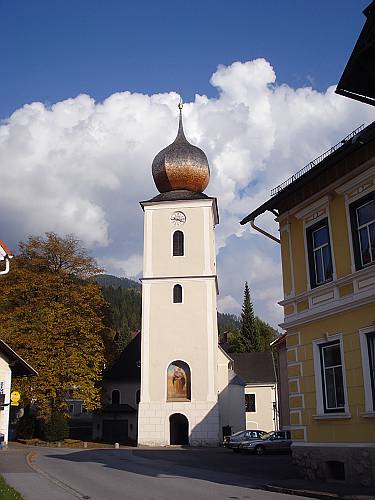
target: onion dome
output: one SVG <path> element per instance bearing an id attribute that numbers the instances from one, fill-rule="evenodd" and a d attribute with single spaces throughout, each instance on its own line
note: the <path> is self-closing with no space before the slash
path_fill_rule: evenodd
<path id="1" fill-rule="evenodd" d="M 186 138 L 184 133 L 182 119 L 182 102 L 179 106 L 180 111 L 178 132 L 175 141 L 165 148 L 156 155 L 152 164 L 152 173 L 155 184 L 160 193 L 164 193 L 174 190 L 187 190 L 195 192 L 203 192 L 209 182 L 210 173 L 208 161 L 204 152 L 199 148 L 189 143 Z"/>

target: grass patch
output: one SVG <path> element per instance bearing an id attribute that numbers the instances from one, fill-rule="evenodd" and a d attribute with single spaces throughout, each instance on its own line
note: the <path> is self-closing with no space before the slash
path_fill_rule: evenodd
<path id="1" fill-rule="evenodd" d="M 14 489 L 7 484 L 2 476 L 0 476 L 0 499 L 3 500 L 23 500 L 23 497 Z"/>

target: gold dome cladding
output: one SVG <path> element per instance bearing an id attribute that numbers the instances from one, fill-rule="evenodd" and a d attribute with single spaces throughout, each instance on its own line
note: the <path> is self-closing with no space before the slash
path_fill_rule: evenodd
<path id="1" fill-rule="evenodd" d="M 209 183 L 210 173 L 208 161 L 204 152 L 199 148 L 189 143 L 186 138 L 184 133 L 182 119 L 182 103 L 180 102 L 178 107 L 180 111 L 179 116 L 179 126 L 177 136 L 173 143 L 168 146 L 158 153 L 154 159 L 152 165 L 152 174 L 157 188 L 161 193 L 170 191 L 183 189 L 202 193 Z"/>

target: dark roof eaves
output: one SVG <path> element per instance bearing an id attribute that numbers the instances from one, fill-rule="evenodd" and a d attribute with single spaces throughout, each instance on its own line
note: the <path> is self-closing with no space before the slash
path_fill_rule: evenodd
<path id="1" fill-rule="evenodd" d="M 371 136 L 366 141 L 367 144 L 375 135 L 375 122 L 372 122 L 351 140 L 347 142 L 340 148 L 324 159 L 320 163 L 290 184 L 278 193 L 269 199 L 239 222 L 243 225 L 249 222 L 268 210 L 271 211 L 277 209 L 277 207 L 282 200 L 290 196 L 290 194 L 299 189 L 305 184 L 309 182 L 331 166 L 339 161 L 341 157 L 350 153 L 360 148 L 364 145 L 358 141 L 358 137 L 372 132 Z"/>
<path id="2" fill-rule="evenodd" d="M 20 356 L 6 343 L 2 340 L 0 338 L 0 352 L 2 351 L 5 355 L 13 361 L 14 361 L 20 364 L 24 370 L 26 376 L 27 375 L 38 375 L 38 372 L 30 365 Z"/>

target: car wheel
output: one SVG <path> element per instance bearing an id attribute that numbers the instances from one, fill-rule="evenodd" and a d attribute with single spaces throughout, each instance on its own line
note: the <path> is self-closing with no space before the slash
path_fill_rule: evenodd
<path id="1" fill-rule="evenodd" d="M 259 445 L 255 447 L 254 451 L 256 455 L 260 456 L 265 454 L 265 450 L 264 446 L 260 445 Z"/>

